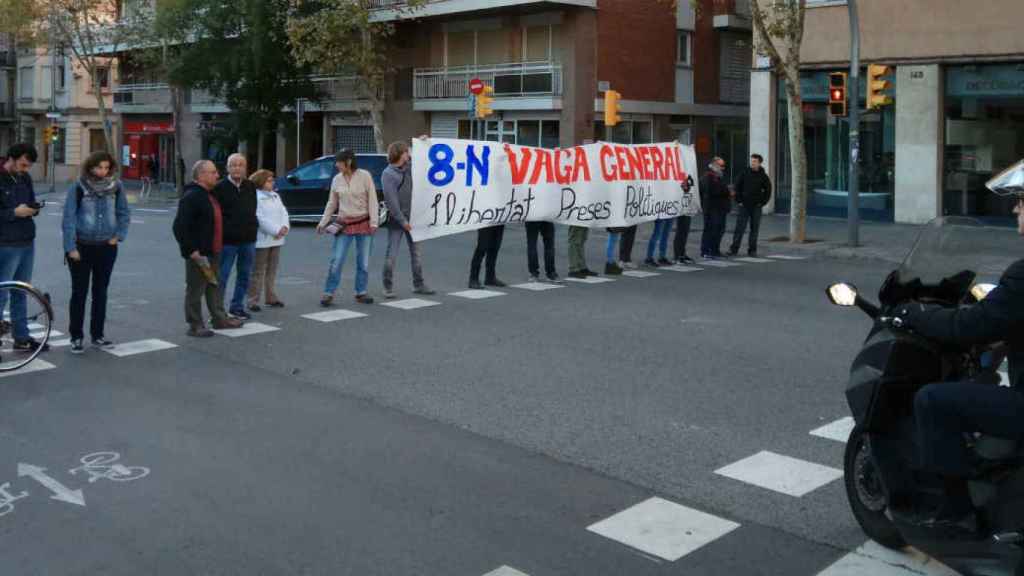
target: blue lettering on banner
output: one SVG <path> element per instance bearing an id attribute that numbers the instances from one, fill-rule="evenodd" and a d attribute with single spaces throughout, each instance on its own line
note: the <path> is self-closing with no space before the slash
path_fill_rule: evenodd
<path id="1" fill-rule="evenodd" d="M 454 163 L 455 153 L 452 147 L 446 144 L 434 144 L 429 148 L 428 155 L 431 165 L 428 171 L 428 179 L 433 186 L 442 187 L 449 185 L 454 181 L 456 171 L 465 171 L 465 186 L 470 187 L 474 186 L 475 175 L 479 175 L 481 185 L 486 186 L 489 180 L 491 147 L 485 146 L 467 145 L 466 150 L 466 161 Z"/>
<path id="2" fill-rule="evenodd" d="M 451 165 L 454 158 L 454 152 L 452 148 L 446 144 L 435 144 L 430 147 L 428 154 L 428 158 L 431 162 L 431 166 L 428 172 L 428 179 L 432 185 L 440 187 L 448 185 L 454 180 L 455 172 Z"/>

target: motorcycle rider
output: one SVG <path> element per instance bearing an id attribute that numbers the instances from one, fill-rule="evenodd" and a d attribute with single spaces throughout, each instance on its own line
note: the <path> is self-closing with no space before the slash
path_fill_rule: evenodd
<path id="1" fill-rule="evenodd" d="M 978 432 L 991 436 L 1024 442 L 1024 259 L 1015 262 L 1005 271 L 997 286 L 980 302 L 967 307 L 952 308 L 918 303 L 901 307 L 896 314 L 903 327 L 937 343 L 956 345 L 983 345 L 1004 342 L 1008 348 L 1010 387 L 992 386 L 971 382 L 954 382 L 934 383 L 922 388 L 915 397 L 914 415 L 920 467 L 942 476 L 946 499 L 934 516 L 920 522 L 929 526 L 947 525 L 974 526 L 974 508 L 968 492 L 967 480 L 972 470 L 972 459 L 963 435 Z M 1017 215 L 1018 233 L 1024 237 L 1024 197 L 1019 196 L 1013 212 Z"/>

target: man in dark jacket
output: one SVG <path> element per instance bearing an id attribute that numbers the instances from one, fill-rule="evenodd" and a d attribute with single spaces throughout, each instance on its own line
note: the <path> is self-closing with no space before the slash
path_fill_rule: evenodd
<path id="1" fill-rule="evenodd" d="M 430 295 L 436 293 L 425 284 L 422 267 L 419 243 L 413 241 L 411 233 L 410 214 L 413 179 L 411 171 L 409 145 L 402 141 L 395 141 L 388 148 L 389 165 L 384 171 L 381 178 L 383 191 L 388 210 L 388 244 L 383 272 L 384 297 L 390 299 L 395 297 L 393 277 L 399 248 L 404 238 L 409 248 L 415 294 Z"/>
<path id="2" fill-rule="evenodd" d="M 1004 342 L 1008 347 L 1010 387 L 984 385 L 974 382 L 949 382 L 930 384 L 916 393 L 914 409 L 920 463 L 926 470 L 943 475 L 946 492 L 946 501 L 935 517 L 926 519 L 924 524 L 970 524 L 963 521 L 974 512 L 966 481 L 972 470 L 972 458 L 964 440 L 964 435 L 977 432 L 1020 442 L 1024 441 L 1024 329 L 1024 260 L 1018 260 L 1005 271 L 998 285 L 979 303 L 966 307 L 946 307 L 918 303 L 903 307 L 895 312 L 903 327 L 938 344 L 959 346 L 982 345 Z M 1018 233 L 1024 236 L 1024 199 L 1020 199 L 1014 210 L 1018 217 Z"/>
<path id="3" fill-rule="evenodd" d="M 726 218 L 731 208 L 731 193 L 724 181 L 725 160 L 716 156 L 709 165 L 709 170 L 701 180 L 700 185 L 700 192 L 702 196 L 702 207 L 704 214 L 704 227 L 701 244 L 701 254 L 704 259 L 712 260 L 722 256 L 720 247 L 722 238 L 725 232 Z"/>
<path id="4" fill-rule="evenodd" d="M 750 232 L 748 244 L 748 255 L 752 257 L 757 255 L 757 243 L 763 207 L 769 202 L 772 192 L 772 183 L 762 166 L 763 158 L 760 154 L 752 154 L 749 169 L 745 170 L 734 183 L 736 200 L 739 205 L 738 216 L 729 255 L 734 256 L 738 254 L 748 223 L 750 227 Z"/>
<path id="5" fill-rule="evenodd" d="M 258 230 L 257 207 L 257 192 L 254 185 L 247 177 L 247 162 L 245 156 L 236 153 L 229 156 L 227 163 L 228 176 L 219 182 L 214 190 L 214 194 L 221 205 L 224 221 L 224 249 L 221 256 L 220 273 L 222 291 L 227 296 L 232 268 L 238 267 L 234 291 L 228 309 L 231 315 L 248 320 L 250 316 L 245 308 L 246 296 L 255 259 L 255 246 Z"/>
<path id="6" fill-rule="evenodd" d="M 0 169 L 0 281 L 17 281 L 31 283 L 34 259 L 34 242 L 36 234 L 34 219 L 39 211 L 29 170 L 37 158 L 37 151 L 30 144 L 16 144 L 9 149 L 6 160 Z M 35 351 L 41 344 L 30 336 L 27 318 L 27 303 L 23 293 L 15 292 L 10 298 L 10 311 L 15 350 Z M 6 309 L 8 290 L 0 293 L 0 311 Z"/>
<path id="7" fill-rule="evenodd" d="M 214 336 L 206 327 L 202 314 L 202 302 L 204 295 L 214 329 L 232 329 L 241 327 L 242 321 L 228 317 L 223 305 L 223 297 L 217 277 L 223 247 L 223 221 L 221 205 L 213 193 L 219 175 L 214 163 L 202 159 L 193 166 L 193 182 L 186 187 L 173 226 L 174 235 L 179 244 L 181 255 L 186 261 L 186 289 L 185 308 L 186 320 L 189 325 L 188 336 L 204 338 Z"/>

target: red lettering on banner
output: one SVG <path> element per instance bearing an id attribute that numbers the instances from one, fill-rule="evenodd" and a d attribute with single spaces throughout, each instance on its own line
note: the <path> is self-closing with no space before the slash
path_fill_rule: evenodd
<path id="1" fill-rule="evenodd" d="M 668 172 L 665 165 L 663 153 L 659 147 L 652 147 L 650 151 L 652 161 L 654 165 L 655 177 L 659 180 L 668 180 Z"/>
<path id="2" fill-rule="evenodd" d="M 665 160 L 665 167 L 666 179 L 672 179 L 676 178 L 677 173 L 676 166 L 676 155 L 669 151 L 666 155 Z"/>
<path id="3" fill-rule="evenodd" d="M 628 152 L 626 148 L 622 146 L 615 146 L 615 153 L 618 169 L 618 180 L 629 180 L 633 179 L 633 174 L 629 168 Z"/>
<path id="4" fill-rule="evenodd" d="M 530 180 L 530 184 L 534 185 L 538 183 L 540 179 L 542 168 L 545 173 L 545 182 L 550 183 L 554 181 L 554 172 L 552 164 L 552 153 L 544 149 L 536 149 L 537 157 L 535 161 L 533 173 Z"/>
<path id="5" fill-rule="evenodd" d="M 558 184 L 565 185 L 570 183 L 572 176 L 571 171 L 571 167 L 562 161 L 563 155 L 567 156 L 572 153 L 567 150 L 559 149 L 554 150 L 555 162 L 555 179 Z M 566 158 L 568 160 L 572 159 Z"/>
<path id="6" fill-rule="evenodd" d="M 640 147 L 634 147 L 630 148 L 626 148 L 626 153 L 629 160 L 631 172 L 634 180 L 640 180 L 645 179 L 643 158 Z"/>
<path id="7" fill-rule="evenodd" d="M 652 152 L 655 147 L 644 147 L 640 149 L 640 153 L 643 160 L 644 170 L 646 180 L 657 180 L 657 175 L 656 168 L 653 163 L 653 157 Z"/>
<path id="8" fill-rule="evenodd" d="M 589 169 L 588 159 L 584 148 L 580 147 L 574 148 L 575 156 L 575 161 L 573 169 L 572 182 L 578 182 L 582 173 L 582 180 L 588 182 L 591 180 L 591 175 Z M 602 157 L 604 151 L 602 148 Z"/>
<path id="9" fill-rule="evenodd" d="M 682 182 L 686 181 L 685 173 L 683 169 L 683 162 L 681 156 L 681 146 L 674 146 L 674 155 L 676 159 L 675 173 L 677 181 Z"/>
<path id="10" fill-rule="evenodd" d="M 613 160 L 614 154 L 612 147 L 606 145 L 601 147 L 599 158 L 602 171 L 602 176 L 605 181 L 612 182 L 616 181 L 618 177 L 617 171 L 614 163 L 609 163 L 608 160 Z"/>
<path id="11" fill-rule="evenodd" d="M 511 172 L 512 181 L 514 185 L 521 185 L 525 180 L 527 176 L 532 154 L 530 148 L 521 148 L 522 151 L 521 162 L 517 161 L 517 155 L 513 150 L 511 145 L 506 144 L 505 147 L 506 154 L 508 155 Z"/>

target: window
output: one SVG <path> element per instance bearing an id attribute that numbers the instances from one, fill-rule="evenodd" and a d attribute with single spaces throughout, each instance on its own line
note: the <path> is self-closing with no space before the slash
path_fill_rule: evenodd
<path id="1" fill-rule="evenodd" d="M 66 129 L 60 126 L 57 130 L 57 139 L 53 143 L 53 152 L 54 162 L 58 164 L 64 164 L 66 161 Z"/>
<path id="2" fill-rule="evenodd" d="M 684 31 L 679 31 L 677 35 L 677 47 L 676 62 L 677 66 L 691 66 L 691 36 L 690 32 Z"/>
<path id="3" fill-rule="evenodd" d="M 30 66 L 28 67 L 21 67 L 19 75 L 19 97 L 22 99 L 32 99 L 34 94 L 34 68 Z"/>
<path id="4" fill-rule="evenodd" d="M 66 86 L 66 72 L 64 64 L 60 64 L 57 68 L 57 78 L 56 82 L 57 89 L 63 91 Z"/>
<path id="5" fill-rule="evenodd" d="M 647 144 L 653 142 L 653 123 L 647 119 L 643 121 L 622 121 L 617 124 L 609 131 L 603 122 L 597 122 L 595 126 L 595 137 L 597 140 L 621 144 Z"/>
<path id="6" fill-rule="evenodd" d="M 333 150 L 336 152 L 346 148 L 350 149 L 356 153 L 373 153 L 377 151 L 372 126 L 334 126 L 334 146 Z"/>
<path id="7" fill-rule="evenodd" d="M 99 85 L 101 89 L 109 89 L 110 85 L 110 69 L 107 67 L 99 67 L 95 69 Z"/>
<path id="8" fill-rule="evenodd" d="M 328 179 L 333 177 L 334 169 L 333 160 L 328 159 L 319 160 L 297 169 L 293 174 L 301 181 L 311 181 Z"/>

